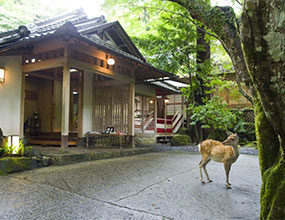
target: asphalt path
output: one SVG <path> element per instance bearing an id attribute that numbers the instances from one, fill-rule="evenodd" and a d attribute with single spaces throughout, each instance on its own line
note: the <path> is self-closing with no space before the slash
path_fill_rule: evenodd
<path id="1" fill-rule="evenodd" d="M 34 170 L 11 174 L 7 176 L 0 176 L 0 219 L 61 219 L 104 219 L 108 220 L 125 219 L 143 219 L 147 220 L 156 219 L 176 219 L 180 220 L 199 219 L 258 219 L 259 213 L 259 197 L 261 182 L 258 160 L 256 156 L 241 155 L 238 160 L 232 167 L 230 174 L 230 181 L 233 189 L 225 189 L 225 176 L 223 164 L 212 162 L 208 163 L 208 171 L 213 182 L 200 185 L 198 165 L 200 158 L 200 154 L 182 153 L 152 153 L 135 156 L 87 162 L 63 166 L 46 167 Z"/>

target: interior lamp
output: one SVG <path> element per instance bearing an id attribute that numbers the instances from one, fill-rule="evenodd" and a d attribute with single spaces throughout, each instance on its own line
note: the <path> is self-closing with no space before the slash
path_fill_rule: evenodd
<path id="1" fill-rule="evenodd" d="M 164 100 L 165 104 L 169 104 L 169 99 L 165 98 L 167 99 Z"/>
<path id="2" fill-rule="evenodd" d="M 17 154 L 19 150 L 20 142 L 20 138 L 19 136 L 11 135 L 12 136 L 8 136 L 8 146 L 13 146 L 14 148 L 14 149 L 12 153 L 13 154 Z"/>
<path id="3" fill-rule="evenodd" d="M 106 54 L 107 64 L 110 65 L 114 65 L 115 63 L 115 62 L 114 58 L 111 57 L 113 56 Z"/>
<path id="4" fill-rule="evenodd" d="M 5 69 L 1 68 L 0 69 L 0 83 L 4 83 L 5 81 Z"/>
<path id="5" fill-rule="evenodd" d="M 108 65 L 114 65 L 115 63 L 115 61 L 112 57 L 108 59 L 107 62 Z"/>

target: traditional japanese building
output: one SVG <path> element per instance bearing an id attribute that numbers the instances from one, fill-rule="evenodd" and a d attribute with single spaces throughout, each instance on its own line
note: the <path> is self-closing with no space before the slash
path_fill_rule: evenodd
<path id="1" fill-rule="evenodd" d="M 155 136 L 158 130 L 157 125 L 158 107 L 160 112 L 160 117 L 168 118 L 165 112 L 165 98 L 167 94 L 180 93 L 174 86 L 159 83 L 165 79 L 177 79 L 175 75 L 156 68 L 148 64 L 130 38 L 118 22 L 107 22 L 103 16 L 89 19 L 81 9 L 76 11 L 44 21 L 17 28 L 0 34 L 0 70 L 3 76 L 0 80 L 0 125 L 5 135 L 14 135 L 25 136 L 30 143 L 47 144 L 57 144 L 63 147 L 77 144 L 77 140 L 85 137 L 86 133 L 91 131 L 104 132 L 107 127 L 114 127 L 114 131 L 126 134 L 133 138 L 135 133 L 151 133 Z M 173 132 L 166 129 L 166 121 L 162 132 Z M 179 106 L 183 106 L 182 100 Z"/>

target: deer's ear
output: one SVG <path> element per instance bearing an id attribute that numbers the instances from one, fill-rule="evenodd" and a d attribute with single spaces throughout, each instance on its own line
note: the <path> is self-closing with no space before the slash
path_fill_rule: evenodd
<path id="1" fill-rule="evenodd" d="M 229 136 L 233 134 L 232 132 L 228 131 L 226 131 L 226 134 Z"/>

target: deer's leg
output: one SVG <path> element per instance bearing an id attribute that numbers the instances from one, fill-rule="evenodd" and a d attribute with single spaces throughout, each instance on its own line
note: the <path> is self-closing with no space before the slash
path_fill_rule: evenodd
<path id="1" fill-rule="evenodd" d="M 202 171 L 202 169 L 203 159 L 202 159 L 199 164 L 200 176 L 200 182 L 203 184 L 205 184 L 205 182 L 203 178 Z"/>
<path id="2" fill-rule="evenodd" d="M 226 186 L 228 189 L 232 189 L 231 188 L 230 184 L 231 185 L 229 182 L 229 174 L 231 166 L 231 164 L 225 163 L 224 162 L 224 166 L 226 174 Z"/>
<path id="3" fill-rule="evenodd" d="M 204 170 L 208 180 L 210 181 L 208 174 L 204 166 L 208 164 L 207 163 L 212 159 L 208 158 L 202 158 L 202 159 L 199 164 L 200 174 L 200 180 L 203 185 L 205 182 L 203 178 L 202 171 L 202 167 Z"/>
<path id="4" fill-rule="evenodd" d="M 208 173 L 206 169 L 207 164 L 211 161 L 210 157 L 209 159 L 206 159 L 208 160 L 204 163 L 203 168 L 208 181 L 211 182 L 213 181 L 209 178 L 209 177 Z"/>

